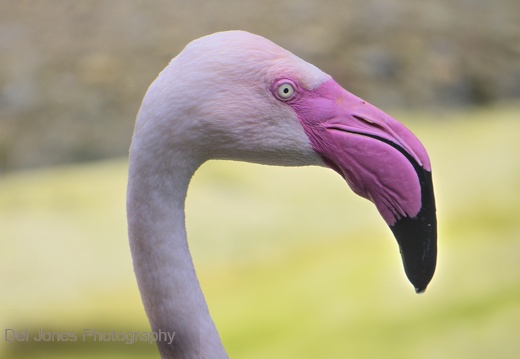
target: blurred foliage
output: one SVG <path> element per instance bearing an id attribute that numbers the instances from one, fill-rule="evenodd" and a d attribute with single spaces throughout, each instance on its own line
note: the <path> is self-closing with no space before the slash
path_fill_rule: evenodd
<path id="1" fill-rule="evenodd" d="M 439 219 L 439 260 L 436 274 L 426 293 L 418 297 L 405 277 L 395 240 L 371 203 L 355 196 L 337 173 L 321 168 L 282 168 L 221 161 L 208 162 L 196 173 L 187 198 L 187 227 L 191 251 L 208 304 L 231 358 L 317 358 L 482 359 L 519 357 L 518 324 L 520 320 L 520 274 L 518 258 L 520 247 L 520 162 L 512 160 L 520 151 L 520 108 L 501 106 L 444 113 L 409 112 L 391 113 L 409 126 L 423 141 L 431 156 Z M 118 160 L 49 169 L 12 172 L 0 178 L 0 328 L 27 329 L 35 336 L 38 330 L 77 331 L 88 328 L 124 331 L 147 331 L 148 326 L 134 278 L 126 234 L 125 203 L 126 160 Z M 156 347 L 143 344 L 105 343 L 7 343 L 0 337 L 0 358 L 158 358 Z"/>
<path id="2" fill-rule="evenodd" d="M 250 1 L 154 0 L 73 1 L 63 0 L 19 1 L 0 0 L 0 170 L 96 159 L 127 153 L 134 118 L 145 90 L 161 69 L 192 39 L 220 30 L 243 29 L 266 36 L 332 75 L 349 90 L 381 107 L 403 107 L 473 105 L 518 98 L 520 94 L 520 2 L 516 0 L 448 0 L 426 1 L 400 0 L 324 0 Z"/>

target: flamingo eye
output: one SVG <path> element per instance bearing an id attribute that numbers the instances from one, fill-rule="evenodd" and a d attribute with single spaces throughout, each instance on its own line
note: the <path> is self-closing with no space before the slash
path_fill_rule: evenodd
<path id="1" fill-rule="evenodd" d="M 281 84 L 280 84 L 277 89 L 277 93 L 278 97 L 282 100 L 287 100 L 293 97 L 295 90 L 292 84 L 285 82 Z"/>

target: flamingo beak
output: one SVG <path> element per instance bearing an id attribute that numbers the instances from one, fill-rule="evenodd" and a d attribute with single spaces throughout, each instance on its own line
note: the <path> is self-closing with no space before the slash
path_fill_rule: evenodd
<path id="1" fill-rule="evenodd" d="M 426 151 L 420 142 L 405 126 L 375 107 L 343 89 L 335 81 L 331 80 L 312 91 L 312 96 L 302 96 L 291 105 L 295 109 L 315 151 L 320 154 L 326 164 L 337 172 L 344 178 L 355 193 L 373 202 L 393 233 L 399 245 L 405 272 L 417 293 L 423 293 L 432 278 L 436 267 L 437 246 L 436 213 L 430 162 Z"/>

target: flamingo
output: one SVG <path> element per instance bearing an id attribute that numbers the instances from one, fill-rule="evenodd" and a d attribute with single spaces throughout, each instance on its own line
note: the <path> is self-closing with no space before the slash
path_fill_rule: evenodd
<path id="1" fill-rule="evenodd" d="M 228 358 L 210 314 L 195 272 L 187 241 L 184 206 L 190 178 L 205 161 L 212 159 L 238 160 L 270 165 L 294 166 L 313 165 L 331 168 L 341 175 L 355 193 L 372 201 L 397 240 L 406 274 L 418 293 L 424 292 L 434 273 L 437 253 L 436 214 L 429 156 L 424 147 L 407 128 L 379 109 L 343 89 L 331 76 L 263 37 L 242 31 L 224 31 L 193 40 L 166 67 L 148 89 L 138 113 L 129 154 L 129 173 L 127 193 L 127 214 L 130 245 L 135 273 L 142 299 L 152 330 L 174 332 L 175 336 L 171 344 L 164 341 L 156 342 L 163 358 Z"/>

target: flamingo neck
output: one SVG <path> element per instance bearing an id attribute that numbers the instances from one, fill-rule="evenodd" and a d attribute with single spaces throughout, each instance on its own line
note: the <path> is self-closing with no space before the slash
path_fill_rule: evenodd
<path id="1" fill-rule="evenodd" d="M 155 155 L 150 156 L 137 149 L 138 143 L 131 149 L 127 203 L 129 236 L 134 268 L 143 303 L 153 331 L 174 332 L 175 336 L 171 344 L 165 341 L 157 341 L 162 358 L 228 358 L 209 312 L 197 278 L 188 246 L 185 225 L 184 203 L 190 178 L 201 163 L 186 161 L 186 157 L 179 155 L 179 162 L 171 158 L 166 161 L 159 161 Z"/>

